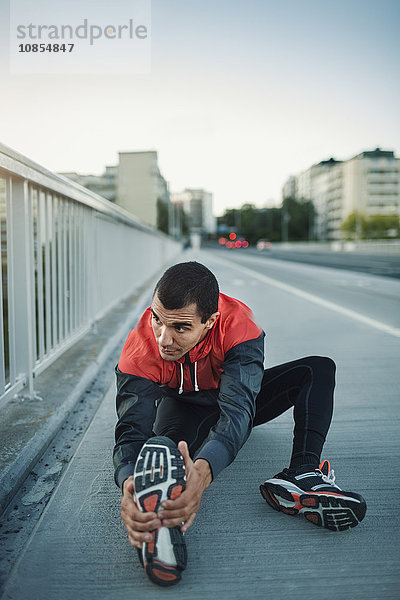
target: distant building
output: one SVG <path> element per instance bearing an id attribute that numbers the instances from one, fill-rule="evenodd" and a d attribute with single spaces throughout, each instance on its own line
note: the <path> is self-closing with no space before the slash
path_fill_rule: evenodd
<path id="1" fill-rule="evenodd" d="M 165 206 L 167 214 L 170 201 L 170 196 L 167 182 L 161 174 L 158 165 L 157 151 L 146 151 L 142 152 L 119 152 L 119 160 L 116 203 L 152 226 L 157 227 L 160 204 Z"/>
<path id="2" fill-rule="evenodd" d="M 67 172 L 59 173 L 62 175 L 87 188 L 112 202 L 116 202 L 116 182 L 118 167 L 116 166 L 106 166 L 104 173 L 100 176 L 79 174 L 75 172 Z"/>
<path id="3" fill-rule="evenodd" d="M 378 148 L 373 151 L 365 151 L 349 160 L 344 164 L 344 192 L 343 199 L 344 209 L 346 213 L 357 210 L 368 215 L 377 213 L 384 214 L 400 214 L 400 159 L 395 157 L 393 151 L 383 151 Z"/>
<path id="4" fill-rule="evenodd" d="M 171 193 L 171 201 L 175 204 L 181 204 L 188 219 L 190 230 L 203 234 L 212 234 L 216 232 L 216 219 L 213 213 L 213 194 L 202 189 L 192 189 L 186 188 L 183 192 Z"/>
<path id="5" fill-rule="evenodd" d="M 158 166 L 157 151 L 146 151 L 142 152 L 119 152 L 119 164 L 115 166 L 107 166 L 104 173 L 100 176 L 79 174 L 75 172 L 65 172 L 60 174 L 87 188 L 122 207 L 136 216 L 144 222 L 154 227 L 163 226 L 168 229 L 170 209 L 170 196 L 167 182 L 161 174 Z"/>
<path id="6" fill-rule="evenodd" d="M 340 226 L 350 213 L 355 211 L 366 215 L 379 214 L 389 215 L 393 214 L 400 215 L 400 159 L 395 157 L 393 151 L 385 151 L 378 148 L 372 151 L 365 151 L 345 161 L 337 161 L 332 158 L 314 165 L 294 178 L 294 184 L 292 175 L 282 188 L 282 197 L 286 198 L 288 189 L 295 189 L 295 199 L 312 200 L 316 213 L 314 227 L 315 237 L 320 240 L 336 240 L 342 237 Z"/>

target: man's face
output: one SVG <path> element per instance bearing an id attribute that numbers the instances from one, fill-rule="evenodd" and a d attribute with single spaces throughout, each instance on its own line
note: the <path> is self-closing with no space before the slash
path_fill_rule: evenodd
<path id="1" fill-rule="evenodd" d="M 152 327 L 161 357 L 165 360 L 170 361 L 175 361 L 183 356 L 199 342 L 204 338 L 215 322 L 219 314 L 218 312 L 214 313 L 205 323 L 201 323 L 201 319 L 197 312 L 197 304 L 192 304 L 180 309 L 170 310 L 165 309 L 158 297 L 156 292 L 154 296 L 151 307 L 152 317 Z"/>

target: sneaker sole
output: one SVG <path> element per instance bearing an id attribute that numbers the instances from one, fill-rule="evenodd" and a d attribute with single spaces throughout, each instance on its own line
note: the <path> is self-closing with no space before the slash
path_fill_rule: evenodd
<path id="1" fill-rule="evenodd" d="M 365 516 L 366 510 L 366 504 L 363 498 L 357 494 L 345 492 L 334 493 L 325 491 L 307 492 L 284 480 L 272 479 L 260 485 L 261 494 L 270 506 L 276 510 L 292 516 L 299 514 L 303 515 L 309 522 L 332 531 L 342 531 L 357 526 Z"/>
<path id="2" fill-rule="evenodd" d="M 159 436 L 150 439 L 142 448 L 136 463 L 134 475 L 134 485 L 136 501 L 141 512 L 157 512 L 164 500 L 178 498 L 185 488 L 185 468 L 183 459 L 175 444 L 170 439 Z M 151 542 L 144 543 L 142 549 L 138 551 L 139 558 L 147 576 L 152 582 L 162 586 L 170 586 L 176 584 L 181 578 L 181 572 L 185 569 L 187 561 L 186 545 L 180 527 L 169 528 L 162 527 L 151 532 L 153 538 Z"/>

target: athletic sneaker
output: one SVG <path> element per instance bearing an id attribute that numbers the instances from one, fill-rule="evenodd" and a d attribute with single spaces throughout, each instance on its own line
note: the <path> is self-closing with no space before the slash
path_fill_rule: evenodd
<path id="1" fill-rule="evenodd" d="M 167 437 L 160 436 L 149 439 L 142 447 L 135 466 L 134 479 L 134 484 L 136 503 L 142 512 L 157 512 L 162 501 L 179 497 L 185 487 L 185 468 L 183 459 L 175 443 Z M 142 549 L 138 549 L 139 558 L 147 576 L 153 582 L 161 586 L 170 586 L 176 584 L 181 578 L 181 572 L 185 569 L 187 561 L 186 545 L 183 534 L 179 526 L 172 528 L 162 527 L 151 532 L 153 537 L 151 542 L 143 543 Z"/>
<path id="2" fill-rule="evenodd" d="M 290 515 L 303 514 L 307 520 L 317 525 L 333 531 L 341 531 L 356 526 L 364 518 L 366 511 L 366 504 L 361 495 L 351 492 L 342 491 L 335 483 L 335 476 L 328 460 L 324 460 L 318 468 L 286 469 L 260 485 L 261 494 L 272 508 Z"/>

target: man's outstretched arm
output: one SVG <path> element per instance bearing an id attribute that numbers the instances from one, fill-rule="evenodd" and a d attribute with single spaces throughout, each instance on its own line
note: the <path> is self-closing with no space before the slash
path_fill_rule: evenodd
<path id="1" fill-rule="evenodd" d="M 142 446 L 152 434 L 152 429 L 156 412 L 156 400 L 161 397 L 160 387 L 154 382 L 141 377 L 123 373 L 116 367 L 117 381 L 117 391 L 116 404 L 118 420 L 115 430 L 115 444 L 113 454 L 115 473 L 115 482 L 122 489 L 123 482 L 134 473 L 136 460 Z"/>
<path id="2" fill-rule="evenodd" d="M 227 466 L 234 460 L 238 452 L 250 435 L 256 407 L 256 397 L 260 389 L 264 370 L 264 332 L 258 338 L 244 342 L 235 346 L 228 351 L 222 365 L 223 371 L 221 377 L 218 399 L 218 403 L 221 411 L 218 422 L 211 429 L 207 439 L 195 456 L 195 459 L 204 459 L 211 465 L 213 480 Z"/>

